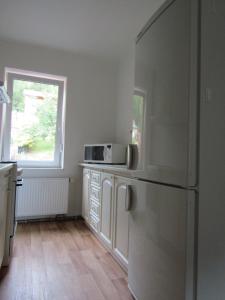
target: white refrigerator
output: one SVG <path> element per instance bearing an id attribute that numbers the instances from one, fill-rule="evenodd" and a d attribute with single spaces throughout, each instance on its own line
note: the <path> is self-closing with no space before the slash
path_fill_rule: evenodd
<path id="1" fill-rule="evenodd" d="M 130 145 L 128 149 L 128 165 L 133 171 L 134 178 L 130 188 L 131 205 L 129 220 L 129 250 L 128 283 L 132 294 L 139 300 L 194 300 L 196 293 L 196 264 L 198 188 L 198 162 L 199 80 L 199 13 L 198 0 L 175 0 L 166 2 L 155 14 L 137 37 L 136 46 L 135 69 L 135 80 L 133 106 L 134 113 L 132 138 L 134 145 Z"/>

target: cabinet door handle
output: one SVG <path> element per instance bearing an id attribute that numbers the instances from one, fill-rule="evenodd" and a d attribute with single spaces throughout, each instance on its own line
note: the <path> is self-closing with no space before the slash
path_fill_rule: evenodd
<path id="1" fill-rule="evenodd" d="M 132 189 L 131 185 L 127 185 L 127 193 L 125 201 L 125 209 L 126 211 L 130 211 L 131 210 L 132 198 Z"/>

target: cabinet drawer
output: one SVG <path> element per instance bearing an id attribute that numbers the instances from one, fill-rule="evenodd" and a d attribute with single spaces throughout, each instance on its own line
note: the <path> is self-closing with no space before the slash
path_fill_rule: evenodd
<path id="1" fill-rule="evenodd" d="M 89 223 L 92 228 L 96 231 L 99 231 L 99 219 L 96 217 L 91 213 L 90 214 L 90 221 L 89 222 L 91 223 Z"/>
<path id="2" fill-rule="evenodd" d="M 101 176 L 100 172 L 92 171 L 91 174 L 91 184 L 96 186 L 100 187 L 101 181 Z"/>
<path id="3" fill-rule="evenodd" d="M 91 200 L 90 203 L 90 213 L 96 215 L 98 218 L 100 215 L 100 207 L 99 203 L 95 202 L 97 201 Z"/>
<path id="4" fill-rule="evenodd" d="M 90 186 L 90 198 L 94 199 L 96 202 L 100 202 L 100 189 L 96 187 L 92 186 Z"/>

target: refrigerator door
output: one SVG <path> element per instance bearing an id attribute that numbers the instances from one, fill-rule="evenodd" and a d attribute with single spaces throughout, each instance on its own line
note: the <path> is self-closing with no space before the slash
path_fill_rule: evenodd
<path id="1" fill-rule="evenodd" d="M 135 83 L 133 103 L 135 114 L 133 112 L 132 139 L 137 140 L 139 156 L 137 166 L 133 166 L 135 177 L 160 182 L 182 186 L 196 186 L 196 134 L 197 94 L 196 82 L 197 70 L 197 29 L 197 18 L 195 15 L 196 8 L 193 3 L 198 1 L 176 0 L 169 4 L 167 0 L 165 7 L 158 12 L 149 23 L 149 28 L 143 31 L 143 35 L 137 40 L 136 49 Z M 138 138 L 141 134 L 142 122 L 143 126 L 142 138 Z M 140 119 L 143 114 L 143 120 Z M 141 112 L 143 107 L 144 113 Z"/>
<path id="2" fill-rule="evenodd" d="M 132 192 L 131 201 L 131 206 L 129 220 L 129 249 L 128 282 L 130 289 L 137 300 L 193 300 L 194 288 L 194 251 L 195 237 L 194 233 L 195 215 L 195 192 L 161 185 L 133 180 L 131 188 Z"/>

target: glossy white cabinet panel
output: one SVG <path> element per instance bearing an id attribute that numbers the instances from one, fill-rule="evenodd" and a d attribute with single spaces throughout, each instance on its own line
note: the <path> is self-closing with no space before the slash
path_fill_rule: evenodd
<path id="1" fill-rule="evenodd" d="M 114 179 L 113 175 L 105 173 L 101 173 L 101 209 L 100 234 L 106 244 L 110 247 L 112 247 L 112 226 L 113 206 L 113 195 L 114 183 Z"/>
<path id="2" fill-rule="evenodd" d="M 196 82 L 197 64 L 194 59 L 197 55 L 197 47 L 190 23 L 194 23 L 192 20 L 191 12 L 193 1 L 181 0 L 176 0 L 161 14 L 159 14 L 151 25 L 137 43 L 136 48 L 135 85 L 134 89 L 143 94 L 145 110 L 143 140 L 141 152 L 142 157 L 139 163 L 135 177 L 160 182 L 184 186 L 192 186 L 196 184 L 196 174 L 195 165 L 197 124 L 196 126 L 197 102 L 197 90 L 192 81 Z"/>
<path id="3" fill-rule="evenodd" d="M 132 192 L 132 203 L 130 212 L 129 227 L 129 254 L 128 277 L 129 287 L 138 300 L 193 300 L 194 269 L 194 216 L 195 192 L 151 183 L 143 182 L 135 180 L 131 180 Z"/>
<path id="4" fill-rule="evenodd" d="M 128 194 L 128 187 L 130 183 L 130 180 L 126 178 L 120 177 L 115 177 L 115 186 L 114 209 L 114 237 L 113 250 L 118 257 L 127 268 L 128 264 L 128 252 L 129 230 L 129 213 L 126 209 L 126 199 L 129 195 Z"/>

